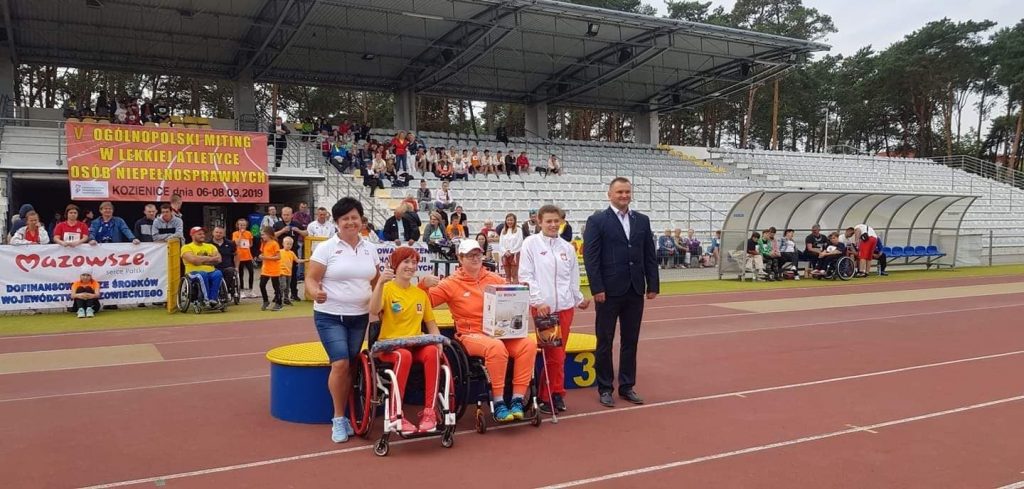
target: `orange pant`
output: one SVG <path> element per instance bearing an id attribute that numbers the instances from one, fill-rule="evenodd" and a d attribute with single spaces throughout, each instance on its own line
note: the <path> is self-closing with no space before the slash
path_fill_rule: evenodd
<path id="1" fill-rule="evenodd" d="M 485 365 L 491 380 L 494 399 L 499 400 L 503 398 L 504 394 L 505 381 L 509 358 L 514 359 L 513 374 L 513 394 L 525 396 L 527 389 L 532 378 L 535 363 L 537 346 L 535 340 L 529 337 L 525 338 L 499 340 L 480 333 L 458 335 L 459 339 L 465 348 L 468 355 L 483 357 L 485 361 Z"/>
<path id="2" fill-rule="evenodd" d="M 565 395 L 564 367 L 566 355 L 565 349 L 569 338 L 571 324 L 574 317 L 575 308 L 569 308 L 558 312 L 560 333 L 562 341 L 561 346 L 555 347 L 543 346 L 547 374 L 550 386 L 542 376 L 539 385 L 539 398 L 550 403 L 550 394 Z M 531 314 L 535 312 L 531 307 Z"/>

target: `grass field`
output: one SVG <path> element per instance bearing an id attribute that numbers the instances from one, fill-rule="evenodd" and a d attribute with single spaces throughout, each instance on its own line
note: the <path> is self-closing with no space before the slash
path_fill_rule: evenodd
<path id="1" fill-rule="evenodd" d="M 197 315 L 190 313 L 168 314 L 166 310 L 152 307 L 144 308 L 124 307 L 115 311 L 104 311 L 93 319 L 78 319 L 71 313 L 10 316 L 0 317 L 0 336 L 156 327 L 227 322 L 240 322 L 284 317 L 289 318 L 311 316 L 312 303 L 307 301 L 299 302 L 278 312 L 260 311 L 260 302 L 256 300 L 230 307 L 227 313 L 210 312 Z M 740 282 L 736 280 L 693 280 L 662 283 L 662 294 L 673 295 L 787 288 L 799 288 L 863 284 L 863 280 L 841 281 L 808 280 L 775 282 Z M 977 267 L 953 269 L 893 271 L 887 278 L 872 277 L 870 280 L 905 281 L 968 277 L 1024 274 L 1024 265 L 1005 265 L 992 267 Z"/>

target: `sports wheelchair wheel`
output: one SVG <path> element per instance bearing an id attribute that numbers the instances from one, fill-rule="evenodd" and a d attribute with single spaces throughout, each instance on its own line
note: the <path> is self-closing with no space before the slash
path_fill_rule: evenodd
<path id="1" fill-rule="evenodd" d="M 178 290 L 177 299 L 177 308 L 179 312 L 183 313 L 187 312 L 193 301 L 194 289 L 192 285 L 192 280 L 188 275 L 181 277 Z"/>
<path id="2" fill-rule="evenodd" d="M 378 456 L 384 456 L 388 455 L 389 451 L 389 441 L 388 436 L 386 433 L 382 438 L 377 441 L 374 446 L 374 453 Z"/>
<path id="3" fill-rule="evenodd" d="M 232 283 L 235 285 L 229 289 L 231 299 L 234 305 L 239 305 L 241 297 L 241 285 L 240 276 L 237 270 L 233 270 Z"/>
<path id="4" fill-rule="evenodd" d="M 853 278 L 856 272 L 856 266 L 852 258 L 848 256 L 843 256 L 838 259 L 834 265 L 835 269 L 835 277 L 843 281 L 848 281 Z"/>
<path id="5" fill-rule="evenodd" d="M 374 402 L 375 391 L 374 378 L 369 359 L 366 352 L 362 352 L 349 363 L 353 368 L 353 376 L 352 391 L 350 391 L 348 412 L 355 434 L 368 440 L 373 425 L 376 412 L 376 406 Z"/>
<path id="6" fill-rule="evenodd" d="M 448 344 L 443 345 L 442 352 L 447 359 L 452 372 L 452 381 L 454 385 L 453 389 L 455 406 L 456 419 L 461 419 L 465 413 L 468 402 L 468 398 L 470 391 L 470 367 L 468 357 L 462 345 L 453 340 Z"/>
<path id="7" fill-rule="evenodd" d="M 217 296 L 218 305 L 217 309 L 221 312 L 226 312 L 228 305 L 231 301 L 230 292 L 228 289 L 227 282 L 222 278 L 220 288 L 218 292 L 218 298 Z"/>

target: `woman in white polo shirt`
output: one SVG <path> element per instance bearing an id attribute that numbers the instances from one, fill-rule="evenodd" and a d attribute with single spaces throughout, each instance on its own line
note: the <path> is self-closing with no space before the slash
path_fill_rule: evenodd
<path id="1" fill-rule="evenodd" d="M 328 385 L 334 404 L 332 440 L 337 443 L 346 441 L 353 433 L 352 425 L 345 415 L 351 385 L 350 360 L 360 352 L 369 320 L 369 304 L 374 283 L 379 275 L 377 266 L 378 258 L 375 247 L 361 236 L 363 208 L 359 201 L 349 196 L 339 200 L 332 208 L 332 215 L 339 231 L 314 249 L 308 264 L 305 279 L 306 297 L 314 297 L 314 324 L 331 363 Z"/>
<path id="2" fill-rule="evenodd" d="M 540 385 L 541 411 L 550 414 L 553 410 L 566 411 L 563 397 L 565 393 L 564 380 L 565 349 L 574 315 L 574 308 L 587 309 L 591 300 L 585 299 L 580 288 L 580 272 L 575 249 L 571 244 L 560 237 L 559 230 L 564 221 L 565 212 L 555 205 L 543 205 L 538 212 L 537 218 L 542 233 L 530 235 L 522 243 L 519 266 L 519 280 L 529 286 L 530 292 L 531 314 L 536 318 L 557 317 L 560 333 L 560 345 L 545 345 L 542 341 L 537 342 L 544 350 L 548 376 Z"/>

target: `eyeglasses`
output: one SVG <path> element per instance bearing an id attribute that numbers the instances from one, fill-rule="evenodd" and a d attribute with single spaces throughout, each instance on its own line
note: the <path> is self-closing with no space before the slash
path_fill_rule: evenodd
<path id="1" fill-rule="evenodd" d="M 482 260 L 483 258 L 483 254 L 481 253 L 472 253 L 470 254 L 462 255 L 463 258 L 467 259 L 478 260 Z"/>

